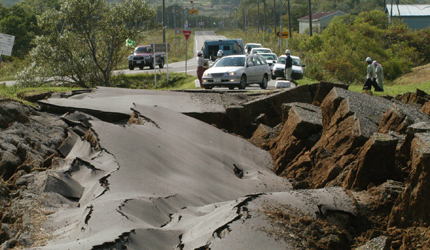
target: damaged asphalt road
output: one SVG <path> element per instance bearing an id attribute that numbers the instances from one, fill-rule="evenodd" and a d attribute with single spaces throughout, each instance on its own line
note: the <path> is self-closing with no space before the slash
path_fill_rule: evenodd
<path id="1" fill-rule="evenodd" d="M 306 217 L 317 219 L 322 204 L 351 214 L 355 212 L 351 198 L 340 188 L 308 191 L 293 191 L 289 180 L 275 175 L 269 153 L 256 147 L 247 141 L 182 113 L 225 113 L 224 107 L 244 98 L 236 97 L 227 101 L 217 95 L 209 98 L 197 98 L 189 93 L 162 93 L 158 91 L 135 94 L 128 90 L 118 93 L 118 89 L 100 88 L 91 93 L 83 93 L 66 98 L 52 98 L 41 102 L 41 106 L 48 111 L 71 111 L 61 117 L 69 126 L 66 139 L 57 151 L 63 156 L 54 161 L 50 170 L 33 173 L 29 181 L 45 192 L 44 205 L 46 210 L 52 211 L 42 226 L 46 240 L 37 243 L 30 249 L 248 249 L 264 248 L 269 249 L 294 248 L 307 243 L 307 235 L 295 235 L 292 240 L 282 240 L 285 227 L 273 223 L 273 214 L 289 214 L 291 220 Z M 121 117 L 131 118 L 128 122 Z M 116 118 L 105 118 L 111 115 Z"/>

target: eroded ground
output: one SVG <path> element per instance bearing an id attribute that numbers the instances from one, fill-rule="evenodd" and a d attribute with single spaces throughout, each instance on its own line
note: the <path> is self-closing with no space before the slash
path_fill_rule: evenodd
<path id="1" fill-rule="evenodd" d="M 0 103 L 2 194 L 1 248 L 60 249 L 264 249 L 424 249 L 428 244 L 428 215 L 424 207 L 428 206 L 427 192 L 430 150 L 429 95 L 419 91 L 394 98 L 381 98 L 347 91 L 347 85 L 321 83 L 280 91 L 255 93 L 237 92 L 172 92 L 99 88 L 91 92 L 81 91 L 40 101 L 40 111 L 6 99 Z"/>

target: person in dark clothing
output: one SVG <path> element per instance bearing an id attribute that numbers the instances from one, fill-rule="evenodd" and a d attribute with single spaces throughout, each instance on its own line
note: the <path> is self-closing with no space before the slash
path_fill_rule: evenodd
<path id="1" fill-rule="evenodd" d="M 293 65 L 291 56 L 290 55 L 290 51 L 288 50 L 285 51 L 286 55 L 286 57 L 285 72 L 284 70 L 286 80 L 292 82 L 297 86 L 298 86 L 298 83 L 292 79 L 292 65 Z"/>

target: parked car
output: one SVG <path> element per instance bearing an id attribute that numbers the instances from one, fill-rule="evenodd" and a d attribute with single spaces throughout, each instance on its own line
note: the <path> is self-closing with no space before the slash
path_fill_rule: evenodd
<path id="1" fill-rule="evenodd" d="M 266 53 L 273 53 L 271 49 L 269 48 L 255 48 L 251 49 L 250 55 L 251 54 Z"/>
<path id="2" fill-rule="evenodd" d="M 259 53 L 259 55 L 260 55 L 265 59 L 271 70 L 272 73 L 273 71 L 273 67 L 276 62 L 278 59 L 276 55 L 277 54 L 271 53 Z"/>
<path id="3" fill-rule="evenodd" d="M 214 65 L 209 69 L 204 72 L 202 79 L 204 88 L 206 89 L 210 89 L 217 86 L 223 87 L 227 87 L 230 89 L 237 87 L 240 89 L 245 89 L 247 85 L 254 84 L 259 84 L 261 89 L 267 89 L 268 79 L 270 75 L 270 69 L 263 57 L 257 54 L 251 55 L 245 55 L 232 55 L 223 57 Z"/>
<path id="4" fill-rule="evenodd" d="M 276 63 L 273 67 L 272 81 L 273 80 L 274 80 L 278 77 L 285 78 L 284 72 L 285 68 L 286 59 L 286 55 L 281 55 L 278 59 Z M 302 63 L 299 57 L 295 56 L 291 56 L 292 60 L 292 67 L 293 71 L 292 74 L 292 79 L 296 80 L 303 79 L 303 68 L 306 65 L 302 65 Z"/>
<path id="5" fill-rule="evenodd" d="M 257 43 L 248 43 L 245 45 L 245 49 L 246 53 L 250 54 L 252 48 L 262 48 L 263 46 L 261 44 Z"/>
<path id="6" fill-rule="evenodd" d="M 158 67 L 163 69 L 164 65 L 164 52 L 162 52 L 152 53 L 152 49 L 151 45 L 140 45 L 142 46 L 137 46 L 134 51 L 133 50 L 128 58 L 129 64 L 129 69 L 133 71 L 135 67 L 140 67 L 138 68 L 142 69 L 146 66 L 148 66 L 152 69 L 154 69 L 154 62 L 153 58 L 155 57 L 155 64 L 160 66 Z"/>

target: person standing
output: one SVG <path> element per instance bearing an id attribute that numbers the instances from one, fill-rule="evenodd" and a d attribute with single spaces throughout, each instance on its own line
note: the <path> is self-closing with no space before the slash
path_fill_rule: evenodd
<path id="1" fill-rule="evenodd" d="M 366 80 L 363 87 L 363 89 L 364 91 L 371 90 L 371 86 L 373 86 L 376 92 L 377 91 L 382 91 L 381 87 L 380 89 L 379 87 L 374 80 L 375 77 L 376 79 L 375 69 L 372 63 L 372 59 L 369 57 L 366 58 L 367 65 L 368 63 L 367 70 Z"/>
<path id="2" fill-rule="evenodd" d="M 376 61 L 373 61 L 373 63 L 375 70 L 376 82 L 379 88 L 383 90 L 383 69 L 381 65 L 381 64 Z"/>
<path id="3" fill-rule="evenodd" d="M 200 87 L 203 88 L 202 77 L 205 70 L 204 67 L 204 65 L 208 63 L 208 60 L 203 58 L 203 53 L 202 51 L 198 51 L 197 54 L 197 76 L 199 80 L 200 84 Z"/>
<path id="4" fill-rule="evenodd" d="M 286 58 L 285 71 L 285 76 L 286 80 L 292 82 L 297 86 L 298 86 L 298 83 L 293 80 L 292 77 L 292 65 L 293 65 L 291 56 L 290 55 L 290 50 L 286 50 L 285 52 L 286 54 Z"/>

